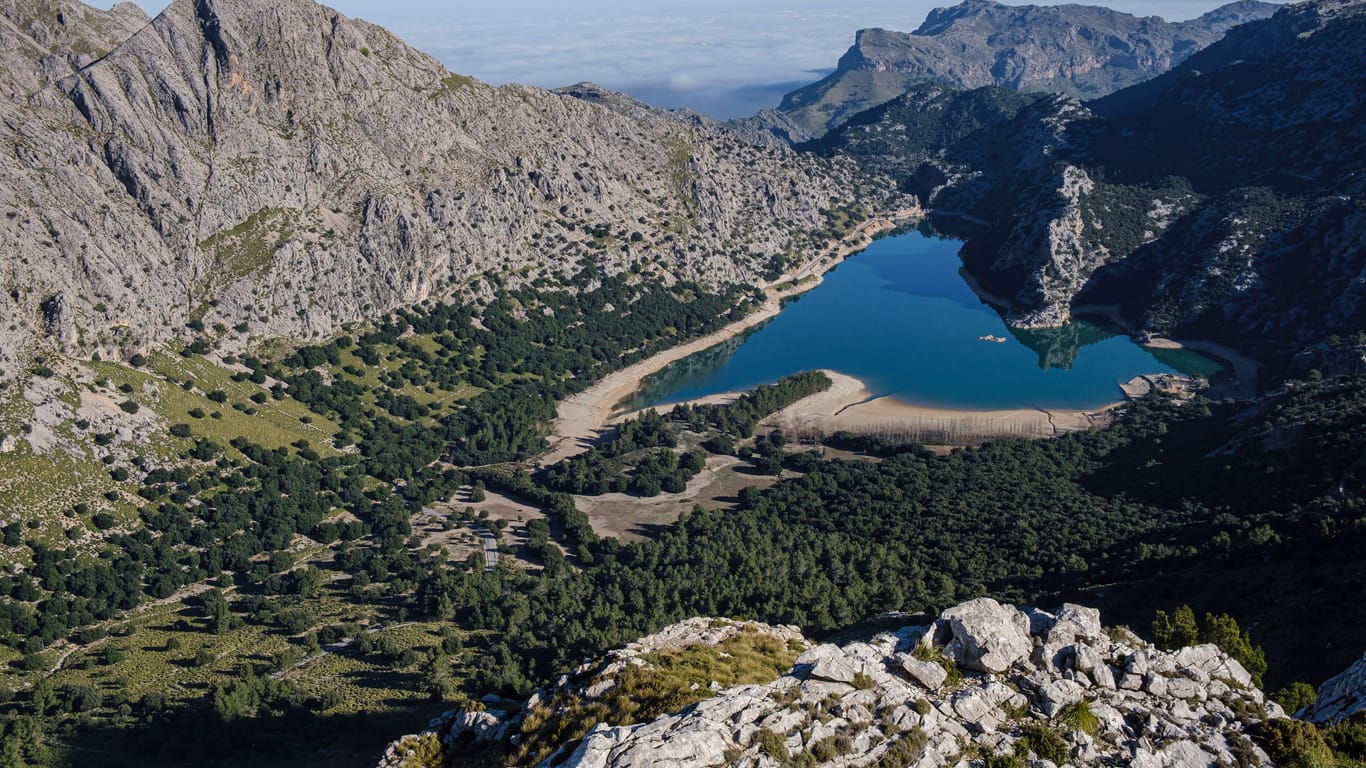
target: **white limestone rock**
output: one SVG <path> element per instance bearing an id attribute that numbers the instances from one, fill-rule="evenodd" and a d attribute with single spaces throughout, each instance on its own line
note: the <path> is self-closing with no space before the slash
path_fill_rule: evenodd
<path id="1" fill-rule="evenodd" d="M 996 674 L 1004 673 L 1016 663 L 1028 657 L 1033 647 L 1029 637 L 1030 622 L 1028 616 L 1011 606 L 1001 604 L 990 598 L 978 598 L 945 611 L 941 621 L 952 635 L 944 652 L 961 666 L 967 669 Z"/>
<path id="2" fill-rule="evenodd" d="M 1164 653 L 1131 636 L 1105 637 L 1095 612 L 1066 606 L 1042 633 L 1058 641 L 1067 640 L 1064 668 L 1019 664 L 1025 651 L 1009 643 L 1029 635 L 1029 613 L 981 599 L 944 612 L 936 627 L 961 658 L 990 658 L 1003 647 L 1011 648 L 1001 672 L 968 671 L 962 683 L 946 688 L 940 665 L 914 659 L 902 634 L 891 632 L 867 642 L 808 647 L 788 671 L 773 680 L 724 689 L 690 707 L 627 728 L 599 724 L 581 741 L 565 745 L 543 765 L 559 768 L 711 768 L 719 765 L 776 768 L 777 762 L 761 752 L 759 734 L 762 728 L 778 736 L 794 760 L 833 737 L 852 750 L 831 764 L 835 768 L 861 768 L 875 764 L 902 740 L 924 738 L 925 748 L 909 763 L 917 768 L 969 767 L 972 753 L 1010 753 L 1021 740 L 1024 721 L 1052 720 L 1069 744 L 1072 766 L 1135 765 L 1150 768 L 1200 768 L 1250 757 L 1256 768 L 1270 768 L 1269 759 L 1242 736 L 1251 724 L 1283 715 L 1256 690 L 1238 685 L 1234 663 L 1212 646 Z M 556 689 L 538 692 L 535 700 L 543 707 L 585 696 L 606 670 L 648 663 L 648 647 L 686 647 L 692 636 L 714 642 L 731 630 L 707 619 L 669 628 L 610 655 L 604 663 L 586 666 Z M 430 732 L 447 736 L 454 750 L 478 738 L 515 739 L 526 712 L 499 714 L 510 708 L 494 701 L 485 712 L 452 712 L 434 721 Z M 1056 719 L 1065 707 L 1086 700 L 1098 724 L 1095 736 L 1069 731 Z M 398 768 L 400 741 L 386 753 L 384 768 Z M 1051 763 L 1031 758 L 1030 765 L 1043 768 Z"/>
<path id="3" fill-rule="evenodd" d="M 931 691 L 938 691 L 944 684 L 948 675 L 943 666 L 935 662 L 919 660 L 908 654 L 901 654 L 901 668 L 918 684 Z"/>
<path id="4" fill-rule="evenodd" d="M 1315 704 L 1298 713 L 1296 716 L 1323 725 L 1328 725 L 1339 722 L 1359 712 L 1366 711 L 1366 654 L 1346 670 L 1323 683 L 1317 690 L 1317 700 Z"/>

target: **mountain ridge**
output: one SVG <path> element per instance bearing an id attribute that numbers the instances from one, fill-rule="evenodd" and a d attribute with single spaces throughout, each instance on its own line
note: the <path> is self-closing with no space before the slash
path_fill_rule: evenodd
<path id="1" fill-rule="evenodd" d="M 962 255 L 969 274 L 1016 327 L 1056 327 L 1069 321 L 1074 306 L 1100 306 L 1135 336 L 1172 335 L 1216 340 L 1287 370 L 1303 350 L 1335 335 L 1350 340 L 1365 324 L 1361 291 L 1361 157 L 1366 156 L 1359 39 L 1366 12 L 1360 0 L 1288 5 L 1272 17 L 1241 26 L 1170 72 L 1091 103 L 1056 94 L 1036 100 L 998 88 L 963 91 L 927 85 L 849 120 L 821 141 L 801 146 L 825 153 L 850 153 L 888 175 L 935 213 L 940 226 L 967 239 Z M 970 133 L 955 132 L 965 114 L 972 114 Z"/>
<path id="2" fill-rule="evenodd" d="M 1186 22 L 1166 22 L 1159 17 L 1143 18 L 1097 6 L 1009 6 L 989 0 L 968 0 L 956 6 L 933 9 L 918 29 L 910 34 L 875 28 L 859 30 L 854 44 L 840 59 L 835 71 L 818 82 L 787 94 L 776 110 L 794 125 L 793 141 L 816 139 L 854 113 L 889 101 L 920 82 L 965 89 L 994 85 L 1027 92 L 1058 92 L 1077 97 L 1098 97 L 1159 74 L 1216 40 L 1232 26 L 1271 15 L 1277 5 L 1246 0 L 1229 4 Z"/>
<path id="3" fill-rule="evenodd" d="M 58 78 L 33 78 L 40 90 L 0 101 L 0 138 L 15 148 L 0 164 L 10 217 L 0 222 L 0 245 L 27 255 L 5 268 L 0 306 L 23 321 L 0 330 L 0 356 L 8 373 L 49 345 L 65 353 L 121 358 L 152 343 L 209 333 L 211 342 L 236 350 L 274 336 L 316 339 L 400 305 L 488 292 L 476 285 L 485 272 L 521 279 L 577 271 L 580 262 L 599 262 L 613 272 L 639 268 L 664 280 L 699 278 L 711 284 L 750 282 L 775 258 L 822 242 L 828 216 L 857 184 L 853 164 L 803 158 L 779 147 L 753 148 L 710 126 L 647 109 L 630 116 L 579 99 L 517 84 L 498 88 L 452 73 L 381 28 L 303 0 L 272 4 L 218 0 L 178 0 L 102 57 Z M 223 330 L 186 332 L 188 323 Z"/>

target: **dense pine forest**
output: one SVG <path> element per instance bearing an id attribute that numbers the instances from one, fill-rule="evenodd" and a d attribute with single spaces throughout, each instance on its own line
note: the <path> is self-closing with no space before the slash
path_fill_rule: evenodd
<path id="1" fill-rule="evenodd" d="M 931 611 L 977 595 L 1045 605 L 1082 597 L 1146 632 L 1155 612 L 1186 603 L 1235 618 L 1266 651 L 1268 687 L 1319 679 L 1345 664 L 1355 649 L 1337 647 L 1309 657 L 1291 650 L 1362 630 L 1351 615 L 1326 610 L 1341 595 L 1366 587 L 1357 558 L 1365 534 L 1366 376 L 1293 380 L 1255 402 L 1179 401 L 1156 395 L 1128 405 L 1112 428 L 1046 440 L 1006 440 L 947 453 L 836 434 L 823 445 L 790 446 L 781 433 L 756 430 L 763 417 L 830 384 L 819 372 L 795 376 L 726 404 L 645 412 L 583 456 L 535 473 L 523 462 L 539 453 L 557 401 L 621 366 L 737 317 L 751 297 L 583 274 L 576 291 L 502 290 L 482 306 L 415 307 L 370 330 L 266 359 L 240 358 L 231 383 L 215 388 L 166 359 L 142 360 L 126 374 L 147 376 L 203 399 L 169 430 L 179 454 L 115 472 L 136 492 L 137 526 L 110 518 L 108 544 L 93 556 L 7 526 L 4 542 L 27 550 L 29 568 L 0 577 L 0 639 L 11 649 L 9 682 L 0 695 L 11 759 L 40 764 L 99 748 L 111 764 L 202 764 L 247 748 L 266 764 L 332 764 L 319 745 L 360 756 L 401 722 L 492 692 L 524 694 L 582 660 L 687 616 L 720 614 L 796 624 L 817 635 L 836 632 L 887 611 Z M 731 456 L 776 485 L 745 488 L 728 504 L 700 506 L 651 538 L 632 542 L 597 535 L 572 496 L 622 490 L 642 497 L 678 490 L 713 455 Z M 487 488 L 541 511 L 522 544 L 503 544 L 516 561 L 487 570 L 479 557 L 453 562 L 414 531 L 435 502 L 483 495 Z M 222 410 L 252 411 L 288 401 L 307 406 L 301 423 L 333 425 L 327 439 L 263 446 L 241 436 L 221 440 Z M 467 511 L 441 518 L 449 531 L 502 530 Z M 1314 613 L 1315 624 L 1284 625 L 1286 612 Z"/>

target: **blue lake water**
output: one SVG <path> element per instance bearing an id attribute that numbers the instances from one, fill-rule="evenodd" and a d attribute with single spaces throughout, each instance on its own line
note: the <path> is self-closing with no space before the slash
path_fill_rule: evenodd
<path id="1" fill-rule="evenodd" d="M 1219 365 L 1191 353 L 1156 353 L 1083 320 L 1047 331 L 1020 331 L 1009 328 L 995 310 L 980 300 L 959 274 L 958 241 L 934 238 L 912 232 L 878 240 L 828 273 L 821 285 L 787 305 L 778 316 L 746 335 L 684 359 L 646 380 L 640 392 L 624 406 L 633 408 L 667 404 L 725 392 L 748 389 L 803 370 L 831 369 L 862 379 L 871 391 L 915 404 L 966 409 L 1029 408 L 1093 408 L 1122 398 L 1118 385 L 1140 374 L 1179 372 L 1209 376 Z M 987 335 L 1007 338 L 1003 344 L 980 340 Z"/>

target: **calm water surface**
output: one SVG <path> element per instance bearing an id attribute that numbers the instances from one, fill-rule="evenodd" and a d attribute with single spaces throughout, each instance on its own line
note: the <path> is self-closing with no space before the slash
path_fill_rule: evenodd
<path id="1" fill-rule="evenodd" d="M 915 231 L 877 241 L 830 272 L 820 286 L 790 303 L 777 317 L 747 335 L 680 361 L 647 379 L 641 391 L 625 407 L 660 405 L 754 387 L 803 370 L 828 368 L 857 377 L 876 393 L 927 406 L 980 409 L 1013 408 L 1091 408 L 1122 398 L 1118 385 L 1139 374 L 1179 372 L 1208 375 L 1219 367 L 1192 353 L 1160 358 L 1128 339 L 1081 320 L 1060 329 L 1041 331 L 1011 330 L 991 307 L 980 301 L 959 274 L 958 241 L 930 238 Z M 1007 338 L 1003 344 L 979 340 L 988 335 Z"/>

